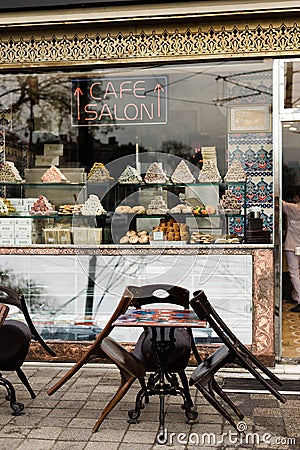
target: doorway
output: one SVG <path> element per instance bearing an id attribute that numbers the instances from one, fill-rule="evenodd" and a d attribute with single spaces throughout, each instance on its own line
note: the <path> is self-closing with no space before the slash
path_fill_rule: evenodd
<path id="1" fill-rule="evenodd" d="M 300 358 L 300 313 L 291 311 L 297 304 L 293 298 L 293 289 L 289 274 L 285 251 L 284 250 L 284 244 L 286 233 L 286 218 L 283 213 L 282 220 L 282 358 Z M 295 190 L 300 187 L 300 121 L 287 121 L 282 123 L 282 199 L 288 202 L 293 202 Z"/>

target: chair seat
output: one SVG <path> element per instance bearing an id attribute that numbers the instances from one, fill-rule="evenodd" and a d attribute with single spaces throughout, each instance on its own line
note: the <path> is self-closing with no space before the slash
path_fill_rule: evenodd
<path id="1" fill-rule="evenodd" d="M 145 376 L 146 371 L 143 365 L 134 355 L 130 353 L 116 341 L 110 337 L 105 337 L 100 345 L 101 350 L 118 366 L 125 369 L 131 375 L 137 378 L 141 378 Z"/>
<path id="2" fill-rule="evenodd" d="M 228 347 L 224 345 L 222 345 L 211 355 L 204 360 L 194 371 L 191 376 L 189 383 L 191 386 L 201 380 L 202 382 L 206 379 L 210 379 L 212 374 L 219 370 L 220 367 L 224 366 L 226 358 L 228 360 L 230 356 L 230 351 Z"/>
<path id="3" fill-rule="evenodd" d="M 5 320 L 0 329 L 0 370 L 10 371 L 11 370 L 15 370 L 21 366 L 26 358 L 29 348 L 32 335 L 27 325 L 21 321 L 13 320 Z"/>

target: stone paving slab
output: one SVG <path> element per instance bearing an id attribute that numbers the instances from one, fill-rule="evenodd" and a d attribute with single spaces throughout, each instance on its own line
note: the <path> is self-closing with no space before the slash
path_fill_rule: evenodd
<path id="1" fill-rule="evenodd" d="M 239 436 L 235 431 L 202 397 L 196 389 L 192 388 L 191 394 L 199 412 L 199 423 L 192 425 L 186 424 L 184 412 L 181 407 L 181 397 L 166 397 L 165 411 L 166 434 L 160 438 L 161 446 L 157 441 L 159 406 L 159 398 L 151 396 L 150 403 L 142 410 L 138 424 L 128 424 L 128 410 L 133 408 L 135 396 L 141 386 L 137 382 L 105 420 L 97 433 L 92 433 L 92 427 L 100 415 L 106 403 L 116 391 L 119 384 L 119 377 L 117 369 L 101 367 L 84 367 L 57 392 L 50 397 L 45 392 L 69 369 L 38 365 L 24 369 L 38 397 L 31 399 L 26 389 L 14 373 L 5 373 L 5 377 L 12 381 L 16 389 L 17 400 L 25 404 L 25 415 L 15 417 L 11 415 L 11 408 L 5 398 L 5 389 L 0 398 L 0 450 L 158 450 L 163 448 L 175 450 L 204 450 L 208 449 L 229 450 L 239 449 L 276 450 L 300 450 L 300 397 L 296 395 L 287 395 L 287 404 L 281 405 L 272 395 L 251 393 L 234 393 L 228 394 L 245 414 L 244 422 L 246 439 Z"/>

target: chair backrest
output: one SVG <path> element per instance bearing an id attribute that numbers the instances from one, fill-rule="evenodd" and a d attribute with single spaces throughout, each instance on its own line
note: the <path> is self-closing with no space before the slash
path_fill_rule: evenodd
<path id="1" fill-rule="evenodd" d="M 132 304 L 135 308 L 139 309 L 144 305 L 157 303 L 178 305 L 183 307 L 185 309 L 190 309 L 189 300 L 189 291 L 183 287 L 166 284 L 148 284 L 150 285 L 139 286 L 127 286 L 127 290 L 132 294 Z"/>
<path id="2" fill-rule="evenodd" d="M 32 321 L 28 311 L 25 299 L 23 295 L 10 288 L 4 286 L 0 286 L 0 291 L 6 295 L 0 297 L 1 302 L 15 306 L 19 308 L 22 312 L 24 316 L 33 338 L 37 340 L 44 349 L 52 356 L 56 356 L 55 352 L 49 347 L 40 335 L 36 329 Z"/>
<path id="3" fill-rule="evenodd" d="M 138 287 L 136 286 L 127 286 L 127 289 L 132 293 L 133 297 L 131 305 L 138 309 L 145 305 L 156 304 L 165 304 L 178 305 L 185 309 L 190 309 L 189 298 L 189 291 L 185 288 L 168 284 L 151 284 Z M 176 329 L 167 327 L 164 331 L 164 339 L 174 343 L 174 349 L 168 353 L 166 362 L 170 371 L 175 373 L 184 371 L 189 361 L 191 348 L 198 362 L 200 361 L 193 337 L 191 328 L 186 329 L 182 328 Z M 158 336 L 157 341 L 161 338 L 161 331 L 159 326 L 153 328 L 150 333 L 148 327 L 144 327 L 144 331 L 139 338 L 133 353 L 141 360 L 148 371 L 155 371 L 157 363 L 155 355 L 152 349 L 152 342 L 154 334 Z"/>
<path id="4" fill-rule="evenodd" d="M 112 314 L 110 318 L 99 335 L 98 335 L 96 340 L 99 344 L 103 339 L 109 335 L 113 328 L 113 323 L 117 320 L 119 316 L 124 315 L 127 310 L 129 306 L 134 306 L 134 294 L 127 288 L 129 287 L 125 287 L 125 289 L 119 302 L 116 308 Z"/>

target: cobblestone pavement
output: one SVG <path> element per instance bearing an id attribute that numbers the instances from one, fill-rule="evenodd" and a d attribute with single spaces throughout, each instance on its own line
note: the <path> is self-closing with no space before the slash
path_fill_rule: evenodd
<path id="1" fill-rule="evenodd" d="M 232 450 L 237 449 L 300 449 L 300 395 L 287 395 L 287 404 L 281 405 L 273 396 L 262 393 L 233 393 L 229 395 L 245 414 L 244 423 L 247 428 L 244 438 L 240 438 L 231 426 L 224 422 L 223 418 L 192 387 L 192 395 L 199 411 L 199 424 L 186 425 L 184 412 L 181 408 L 181 398 L 169 397 L 166 402 L 166 443 L 161 445 L 157 443 L 158 418 L 159 410 L 158 398 L 152 396 L 149 403 L 141 413 L 140 424 L 127 424 L 127 411 L 132 408 L 139 385 L 136 381 L 131 389 L 103 423 L 97 433 L 92 433 L 92 428 L 106 403 L 115 392 L 119 382 L 119 372 L 110 366 L 90 367 L 82 368 L 76 375 L 50 398 L 45 391 L 51 386 L 69 369 L 63 366 L 40 366 L 29 365 L 24 369 L 37 396 L 33 401 L 14 373 L 3 374 L 16 386 L 17 400 L 25 404 L 25 415 L 16 417 L 12 416 L 9 404 L 5 399 L 5 389 L 0 398 L 0 450 L 103 450 L 156 450 L 169 447 L 174 450 L 207 449 L 211 448 Z"/>

